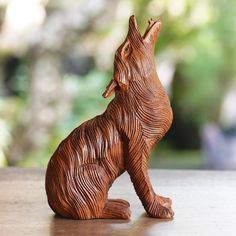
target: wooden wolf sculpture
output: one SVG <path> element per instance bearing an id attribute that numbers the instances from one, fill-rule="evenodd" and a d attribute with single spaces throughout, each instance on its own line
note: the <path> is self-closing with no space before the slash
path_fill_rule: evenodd
<path id="1" fill-rule="evenodd" d="M 171 200 L 155 194 L 147 172 L 147 164 L 152 147 L 163 137 L 168 130 L 172 122 L 172 111 L 169 100 L 157 76 L 154 58 L 154 45 L 160 30 L 161 23 L 151 19 L 143 36 L 139 33 L 135 17 L 131 16 L 129 22 L 129 30 L 126 38 L 116 52 L 115 56 L 113 77 L 102 96 L 109 97 L 114 90 L 115 96 L 104 113 L 82 124 L 71 132 L 67 138 L 61 142 L 48 164 L 46 175 L 46 191 L 49 205 L 55 213 L 63 217 L 77 219 L 109 218 L 126 219 L 130 217 L 129 203 L 121 199 L 108 199 L 108 191 L 115 179 L 124 172 L 128 172 L 136 192 L 149 216 L 159 218 L 168 219 L 173 217 L 173 212 L 171 208 Z"/>

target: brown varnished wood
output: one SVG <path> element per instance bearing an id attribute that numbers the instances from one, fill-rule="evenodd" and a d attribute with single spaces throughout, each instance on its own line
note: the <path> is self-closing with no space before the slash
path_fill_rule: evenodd
<path id="1" fill-rule="evenodd" d="M 49 205 L 56 214 L 65 218 L 82 219 L 92 219 L 96 218 L 111 219 L 130 219 L 129 203 L 123 199 L 108 199 L 108 191 L 114 180 L 124 172 L 128 172 L 137 194 L 149 216 L 157 218 L 170 219 L 174 214 L 171 207 L 171 200 L 158 195 L 154 192 L 147 171 L 147 164 L 153 145 L 160 141 L 168 130 L 172 122 L 172 112 L 169 100 L 157 76 L 154 55 L 154 46 L 159 33 L 161 25 L 160 21 L 150 20 L 147 29 L 142 37 L 139 31 L 135 17 L 130 16 L 128 33 L 125 40 L 117 50 L 115 56 L 113 77 L 102 96 L 108 97 L 115 91 L 115 96 L 103 114 L 85 122 L 71 132 L 69 136 L 61 142 L 48 163 L 45 185 Z"/>

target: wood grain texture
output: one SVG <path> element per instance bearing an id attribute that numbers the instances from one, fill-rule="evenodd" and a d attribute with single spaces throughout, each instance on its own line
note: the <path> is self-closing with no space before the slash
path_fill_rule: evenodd
<path id="1" fill-rule="evenodd" d="M 155 194 L 147 172 L 147 164 L 152 147 L 163 137 L 170 127 L 172 122 L 172 111 L 169 99 L 157 75 L 154 56 L 154 46 L 161 27 L 160 21 L 150 20 L 143 36 L 139 32 L 135 17 L 131 15 L 127 37 L 117 50 L 115 56 L 113 77 L 102 96 L 107 97 L 114 91 L 115 96 L 104 113 L 80 125 L 64 140 L 59 145 L 48 164 L 45 185 L 49 205 L 56 214 L 65 218 L 82 219 L 92 219 L 96 218 L 111 219 L 128 219 L 130 215 L 129 203 L 125 200 L 108 198 L 108 190 L 115 180 L 124 172 L 128 172 L 137 194 L 149 216 L 164 219 L 171 219 L 174 214 L 171 207 L 171 199 Z"/>
<path id="2" fill-rule="evenodd" d="M 113 235 L 124 236 L 128 235 L 133 236 L 181 236 L 185 235 L 192 236 L 210 236 L 208 235 L 220 236 L 224 235 L 231 236 L 235 236 L 236 196 L 236 172 L 218 171 L 182 171 L 150 170 L 149 172 L 154 190 L 172 196 L 174 201 L 175 214 L 175 218 L 170 221 L 163 220 L 147 217 L 143 208 L 129 180 L 129 176 L 125 173 L 117 179 L 111 189 L 110 194 L 110 198 L 125 198 L 130 202 L 132 210 L 132 215 L 130 220 L 87 220 L 85 221 L 64 219 L 55 217 L 51 210 L 48 206 L 44 188 L 44 182 L 45 170 L 41 169 L 26 169 L 11 168 L 7 169 L 0 169 L 0 236 L 70 236 L 74 235 L 79 236 L 100 236 Z"/>

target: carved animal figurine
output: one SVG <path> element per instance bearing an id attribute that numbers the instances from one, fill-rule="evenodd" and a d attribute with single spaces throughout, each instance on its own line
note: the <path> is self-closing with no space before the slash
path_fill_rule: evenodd
<path id="1" fill-rule="evenodd" d="M 171 200 L 154 193 L 147 171 L 147 164 L 152 147 L 165 135 L 172 123 L 172 111 L 169 100 L 157 76 L 154 58 L 154 45 L 160 31 L 161 22 L 151 19 L 143 36 L 139 33 L 135 17 L 131 16 L 129 22 L 129 30 L 126 38 L 116 52 L 115 56 L 113 77 L 103 94 L 105 98 L 115 92 L 115 96 L 103 114 L 85 122 L 71 132 L 67 138 L 61 142 L 48 164 L 46 175 L 46 191 L 49 205 L 55 213 L 63 217 L 77 219 L 109 218 L 122 219 L 130 218 L 129 202 L 119 199 L 108 199 L 108 191 L 115 179 L 127 170 L 136 192 L 149 216 L 159 218 L 168 219 L 172 218 L 174 214 L 171 208 Z"/>

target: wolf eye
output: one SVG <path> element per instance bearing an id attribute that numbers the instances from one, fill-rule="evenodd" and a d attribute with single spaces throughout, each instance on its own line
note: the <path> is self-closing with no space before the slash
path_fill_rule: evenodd
<path id="1" fill-rule="evenodd" d="M 128 44 L 124 49 L 124 53 L 127 54 L 130 52 L 130 45 Z"/>

